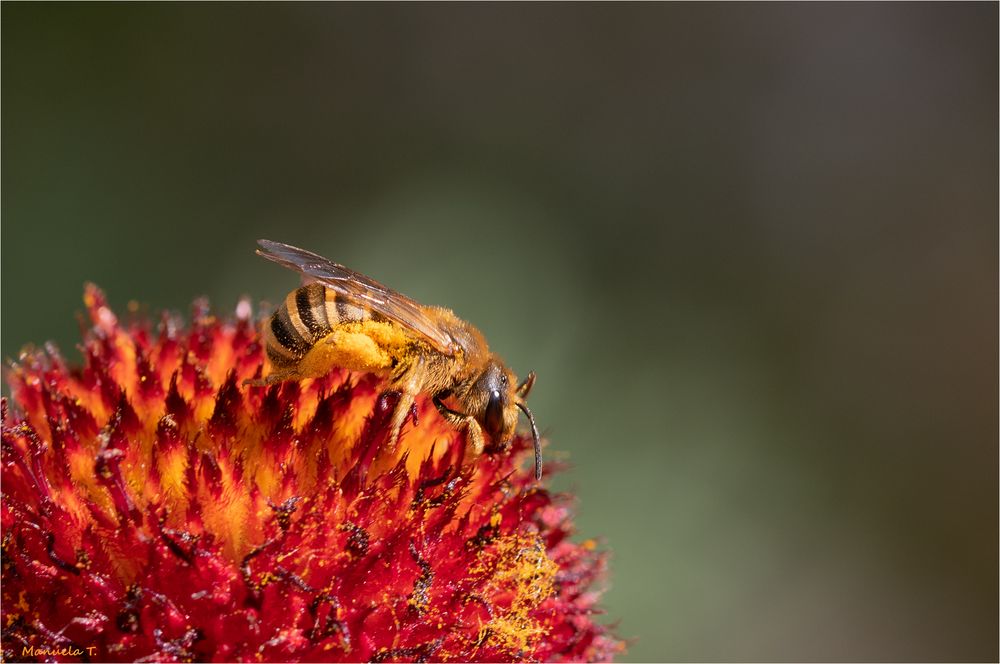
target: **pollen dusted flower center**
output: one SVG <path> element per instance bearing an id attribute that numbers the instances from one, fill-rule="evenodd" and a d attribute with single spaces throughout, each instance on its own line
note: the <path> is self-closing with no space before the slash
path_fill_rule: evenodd
<path id="1" fill-rule="evenodd" d="M 143 319 L 122 325 L 92 285 L 84 295 L 93 326 L 84 339 L 84 368 L 70 368 L 55 349 L 26 353 L 8 371 L 13 403 L 3 402 L 2 501 L 3 551 L 3 651 L 5 660 L 112 661 L 407 661 L 610 660 L 623 645 L 593 618 L 605 557 L 591 543 L 573 544 L 567 499 L 537 487 L 525 463 L 530 442 L 518 436 L 510 451 L 466 461 L 464 435 L 442 420 L 428 399 L 418 399 L 394 452 L 384 443 L 395 399 L 376 378 L 337 370 L 320 379 L 258 387 L 243 382 L 262 376 L 263 351 L 246 302 L 240 303 L 235 320 L 218 320 L 197 304 L 190 329 L 166 315 L 155 328 Z"/>

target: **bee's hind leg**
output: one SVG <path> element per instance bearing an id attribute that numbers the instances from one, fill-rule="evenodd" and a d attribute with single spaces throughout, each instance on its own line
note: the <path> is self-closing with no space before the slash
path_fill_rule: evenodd
<path id="1" fill-rule="evenodd" d="M 476 458 L 481 455 L 485 448 L 485 441 L 482 429 L 479 423 L 474 417 L 452 410 L 443 404 L 443 403 L 438 397 L 434 397 L 433 402 L 435 406 L 443 418 L 459 430 L 465 429 L 467 431 L 468 441 L 471 445 L 473 454 Z"/>

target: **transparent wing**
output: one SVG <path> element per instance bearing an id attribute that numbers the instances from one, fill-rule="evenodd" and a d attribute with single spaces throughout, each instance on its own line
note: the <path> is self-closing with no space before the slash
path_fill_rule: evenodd
<path id="1" fill-rule="evenodd" d="M 440 352 L 450 356 L 455 354 L 457 343 L 427 314 L 419 303 L 367 276 L 311 252 L 282 243 L 259 239 L 257 254 L 302 274 L 306 278 L 322 284 L 351 301 L 367 308 L 407 328 Z"/>

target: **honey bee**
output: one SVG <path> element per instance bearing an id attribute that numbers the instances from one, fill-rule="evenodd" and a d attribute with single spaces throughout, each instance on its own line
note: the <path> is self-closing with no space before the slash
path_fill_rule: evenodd
<path id="1" fill-rule="evenodd" d="M 388 389 L 401 395 L 390 418 L 388 445 L 393 449 L 418 393 L 428 393 L 443 418 L 457 428 L 464 431 L 476 457 L 485 451 L 484 429 L 495 446 L 506 447 L 515 432 L 519 408 L 528 418 L 533 439 L 536 481 L 541 479 L 542 463 L 538 429 L 526 401 L 536 376 L 531 371 L 519 385 L 513 372 L 489 348 L 481 332 L 446 308 L 422 305 L 364 275 L 308 251 L 270 240 L 260 240 L 257 254 L 302 274 L 303 286 L 288 294 L 284 302 L 264 325 L 263 336 L 271 371 L 260 383 L 269 384 L 325 375 L 334 367 L 375 374 L 388 380 Z"/>

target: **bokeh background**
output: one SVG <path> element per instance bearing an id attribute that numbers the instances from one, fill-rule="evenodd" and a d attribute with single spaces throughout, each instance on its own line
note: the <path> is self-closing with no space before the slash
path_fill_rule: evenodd
<path id="1" fill-rule="evenodd" d="M 253 256 L 255 238 L 266 237 L 307 247 L 374 276 L 422 301 L 447 305 L 478 325 L 517 372 L 539 371 L 532 406 L 552 441 L 547 454 L 573 466 L 552 483 L 578 493 L 580 536 L 602 536 L 615 557 L 604 607 L 621 635 L 634 640 L 626 660 L 998 660 L 998 194 L 998 4 L 106 4 L 3 4 L 2 9 L 2 355 L 51 339 L 71 352 L 84 281 L 98 282 L 120 310 L 131 300 L 183 311 L 202 293 L 227 312 L 242 294 L 275 302 L 297 283 L 294 276 Z"/>

